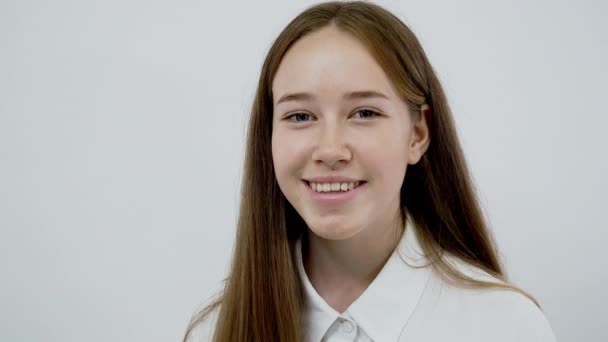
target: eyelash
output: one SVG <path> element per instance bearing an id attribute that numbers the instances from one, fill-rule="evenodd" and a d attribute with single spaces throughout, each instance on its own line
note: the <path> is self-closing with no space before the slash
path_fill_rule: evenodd
<path id="1" fill-rule="evenodd" d="M 302 121 L 297 121 L 291 120 L 292 118 L 297 116 L 298 115 L 306 115 L 310 116 L 310 114 L 301 112 L 296 112 L 298 113 L 294 113 L 284 118 L 286 119 L 283 120 L 286 120 L 297 123 L 298 122 L 304 122 Z M 359 110 L 354 114 L 362 112 L 366 112 L 373 113 L 375 118 L 381 114 L 373 110 L 367 109 L 361 109 L 363 110 Z M 362 120 L 369 120 L 372 118 L 366 118 Z"/>

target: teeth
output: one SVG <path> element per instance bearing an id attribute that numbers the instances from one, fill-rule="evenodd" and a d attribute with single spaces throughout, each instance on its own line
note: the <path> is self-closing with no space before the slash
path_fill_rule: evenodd
<path id="1" fill-rule="evenodd" d="M 313 190 L 317 192 L 344 192 L 349 191 L 359 186 L 361 182 L 357 181 L 358 182 L 330 183 L 316 183 L 310 182 L 310 185 Z"/>

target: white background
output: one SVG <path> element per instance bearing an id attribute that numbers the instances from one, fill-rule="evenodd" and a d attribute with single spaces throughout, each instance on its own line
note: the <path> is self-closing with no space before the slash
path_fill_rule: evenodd
<path id="1" fill-rule="evenodd" d="M 276 34 L 312 1 L 205 2 L 201 1 L 9 1 L 0 1 L 0 341 L 173 341 L 180 340 L 191 314 L 218 285 L 227 270 L 234 238 L 246 122 L 263 58 Z M 538 297 L 559 341 L 607 341 L 604 319 L 608 317 L 606 289 L 608 274 L 606 251 L 608 201 L 607 120 L 608 38 L 607 5 L 603 1 L 407 1 L 379 2 L 404 20 L 419 37 L 448 94 L 460 136 L 511 280 Z"/>

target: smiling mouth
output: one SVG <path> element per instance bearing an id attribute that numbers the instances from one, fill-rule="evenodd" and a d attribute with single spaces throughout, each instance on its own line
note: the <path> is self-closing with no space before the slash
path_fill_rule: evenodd
<path id="1" fill-rule="evenodd" d="M 367 183 L 366 181 L 345 182 L 325 183 L 316 183 L 305 180 L 303 180 L 306 185 L 313 191 L 320 193 L 341 193 L 348 192 L 357 188 Z"/>

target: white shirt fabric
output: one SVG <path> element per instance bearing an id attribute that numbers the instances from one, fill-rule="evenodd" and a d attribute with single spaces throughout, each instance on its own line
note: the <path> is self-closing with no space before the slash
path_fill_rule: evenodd
<path id="1" fill-rule="evenodd" d="M 403 236 L 397 247 L 378 275 L 359 298 L 354 301 L 345 312 L 340 313 L 328 305 L 311 284 L 303 266 L 300 241 L 296 244 L 297 268 L 304 285 L 306 305 L 302 309 L 304 342 L 341 341 L 363 342 L 374 341 L 378 342 L 399 341 L 432 342 L 456 341 L 477 342 L 499 341 L 522 342 L 551 342 L 556 340 L 548 321 L 541 310 L 529 299 L 517 292 L 499 289 L 467 289 L 449 285 L 427 265 L 414 230 L 407 225 Z M 217 315 L 216 311 L 204 322 L 195 328 L 189 342 L 209 341 Z M 497 280 L 485 272 L 453 258 L 448 258 L 449 262 L 466 274 L 480 280 Z"/>
<path id="2" fill-rule="evenodd" d="M 517 292 L 499 289 L 467 289 L 449 285 L 427 264 L 414 229 L 407 225 L 401 241 L 381 271 L 360 297 L 353 302 L 342 315 L 328 305 L 310 283 L 303 266 L 299 241 L 296 248 L 299 274 L 304 284 L 306 303 L 304 310 L 304 342 L 337 341 L 367 342 L 400 341 L 432 342 L 449 341 L 485 342 L 490 341 L 537 341 L 548 342 L 555 341 L 555 337 L 545 315 L 531 300 Z M 476 279 L 499 281 L 480 269 L 468 265 L 450 256 L 447 260 L 462 272 Z"/>

